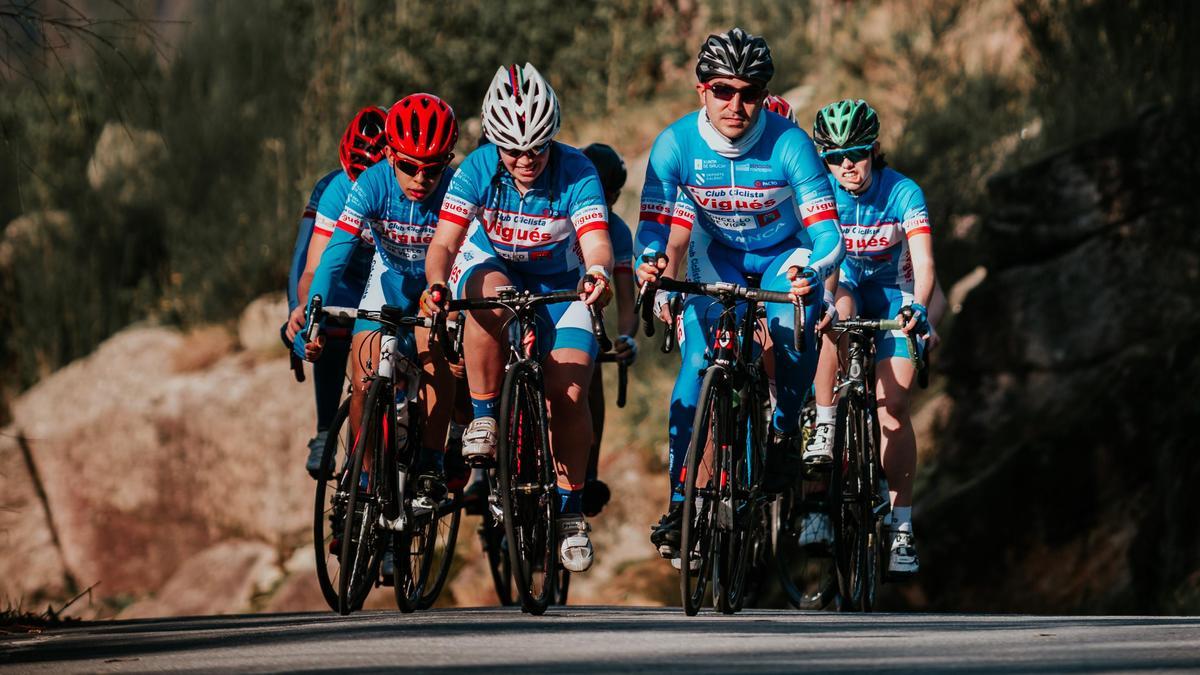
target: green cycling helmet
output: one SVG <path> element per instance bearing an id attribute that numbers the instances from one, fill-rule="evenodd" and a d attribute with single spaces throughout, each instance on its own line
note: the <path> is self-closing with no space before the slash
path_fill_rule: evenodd
<path id="1" fill-rule="evenodd" d="M 830 104 L 819 110 L 816 115 L 813 130 L 813 141 L 823 149 L 852 147 L 872 144 L 877 140 L 879 131 L 879 121 L 876 113 L 864 99 L 844 99 Z"/>

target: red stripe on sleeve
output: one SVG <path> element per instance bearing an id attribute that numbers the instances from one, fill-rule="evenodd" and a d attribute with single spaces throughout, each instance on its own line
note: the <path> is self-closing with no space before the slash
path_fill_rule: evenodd
<path id="1" fill-rule="evenodd" d="M 650 211 L 642 211 L 639 216 L 639 219 L 643 221 L 651 221 L 668 227 L 671 223 L 671 218 L 670 214 L 666 214 Z"/>
<path id="2" fill-rule="evenodd" d="M 670 221 L 670 225 L 674 227 L 675 226 L 682 227 L 689 230 L 693 229 L 693 222 L 689 220 L 677 217 L 672 217 Z"/>
<path id="3" fill-rule="evenodd" d="M 336 227 L 353 235 L 358 235 L 361 229 L 343 221 L 339 220 L 336 224 Z"/>
<path id="4" fill-rule="evenodd" d="M 921 226 L 911 230 L 906 233 L 907 238 L 910 239 L 917 235 L 922 234 L 928 234 L 932 231 L 929 226 Z"/>
<path id="5" fill-rule="evenodd" d="M 591 223 L 588 223 L 576 229 L 577 238 L 582 238 L 583 235 L 589 232 L 597 230 L 607 232 L 608 228 L 607 221 L 599 220 Z"/>
<path id="6" fill-rule="evenodd" d="M 460 226 L 465 227 L 469 225 L 469 219 L 465 218 L 458 214 L 446 210 L 442 210 L 439 215 L 439 218 L 446 220 Z"/>
<path id="7" fill-rule="evenodd" d="M 836 208 L 831 208 L 816 213 L 806 217 L 803 220 L 803 224 L 806 228 L 823 221 L 828 220 L 836 220 L 838 216 Z"/>

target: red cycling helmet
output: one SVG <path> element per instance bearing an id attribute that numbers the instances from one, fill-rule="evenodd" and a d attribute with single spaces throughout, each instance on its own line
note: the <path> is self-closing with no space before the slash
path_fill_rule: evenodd
<path id="1" fill-rule="evenodd" d="M 385 143 L 384 127 L 387 114 L 383 109 L 376 106 L 368 106 L 359 111 L 345 130 L 339 148 L 339 159 L 346 174 L 353 180 L 364 170 L 380 160 Z"/>
<path id="2" fill-rule="evenodd" d="M 452 108 L 441 99 L 429 94 L 419 93 L 407 96 L 396 102 L 389 110 L 386 121 L 387 144 L 392 150 L 418 160 L 425 160 L 446 158 L 451 155 L 458 137 L 458 124 Z"/>
<path id="3" fill-rule="evenodd" d="M 765 108 L 788 119 L 794 124 L 798 124 L 795 113 L 791 106 L 783 97 L 772 94 L 765 98 L 763 104 Z"/>

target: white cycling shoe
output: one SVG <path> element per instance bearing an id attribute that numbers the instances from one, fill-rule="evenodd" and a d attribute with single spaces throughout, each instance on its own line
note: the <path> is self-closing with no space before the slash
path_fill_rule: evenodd
<path id="1" fill-rule="evenodd" d="M 582 514 L 564 514 L 559 517 L 558 522 L 560 542 L 560 559 L 565 569 L 571 572 L 582 572 L 587 570 L 592 566 L 594 559 L 594 553 L 592 544 L 588 535 L 590 528 Z"/>
<path id="2" fill-rule="evenodd" d="M 805 467 L 816 469 L 826 469 L 832 465 L 833 459 L 833 446 L 835 426 L 833 423 L 818 423 L 815 427 L 803 453 L 803 463 Z"/>
<path id="3" fill-rule="evenodd" d="M 462 456 L 468 461 L 489 460 L 495 457 L 497 441 L 497 423 L 494 417 L 481 417 L 473 420 L 462 434 Z"/>
<path id="4" fill-rule="evenodd" d="M 919 570 L 919 562 L 913 533 L 904 531 L 894 531 L 892 535 L 888 568 L 888 576 L 895 578 L 904 578 L 914 576 Z"/>
<path id="5" fill-rule="evenodd" d="M 833 543 L 832 523 L 828 514 L 820 512 L 809 512 L 801 521 L 798 542 L 800 546 L 829 546 Z"/>

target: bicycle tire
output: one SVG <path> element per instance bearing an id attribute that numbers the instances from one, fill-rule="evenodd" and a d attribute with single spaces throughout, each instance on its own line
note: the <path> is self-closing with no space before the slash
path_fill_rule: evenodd
<path id="1" fill-rule="evenodd" d="M 880 433 L 874 401 L 868 399 L 862 413 L 864 448 L 862 459 L 866 477 L 865 487 L 868 495 L 866 517 L 870 518 L 866 533 L 866 540 L 863 545 L 864 549 L 862 596 L 860 604 L 862 612 L 872 612 L 877 605 L 878 586 L 882 573 L 882 566 L 886 556 L 882 555 L 881 517 L 876 514 L 875 508 L 877 503 L 882 504 L 884 500 L 890 501 L 890 494 L 879 495 L 880 482 L 879 477 L 882 473 L 879 454 L 880 446 Z"/>
<path id="2" fill-rule="evenodd" d="M 835 472 L 840 488 L 840 496 L 835 513 L 835 545 L 839 586 L 840 611 L 862 611 L 867 548 L 870 544 L 868 529 L 875 523 L 870 504 L 870 491 L 863 462 L 864 450 L 862 412 L 864 407 L 860 395 L 852 392 L 845 396 L 838 404 L 835 438 Z"/>
<path id="3" fill-rule="evenodd" d="M 513 575 L 523 611 L 536 615 L 543 614 L 553 599 L 558 559 L 556 547 L 557 537 L 557 508 L 556 473 L 549 447 L 546 407 L 536 366 L 528 362 L 517 362 L 509 367 L 501 394 L 497 460 L 504 525 Z"/>
<path id="4" fill-rule="evenodd" d="M 721 430 L 712 428 L 721 424 L 720 402 L 723 398 L 716 395 L 717 380 L 725 381 L 725 369 L 715 366 L 707 369 L 702 383 L 686 459 L 685 469 L 680 548 L 680 586 L 682 605 L 687 616 L 697 615 L 705 597 L 713 569 L 713 537 L 715 530 L 715 511 L 712 498 L 701 493 L 707 492 L 711 496 L 715 473 L 714 453 L 706 452 L 709 436 L 720 436 Z M 705 484 L 698 491 L 696 481 L 702 467 L 707 467 L 708 473 Z M 694 548 L 699 567 L 694 574 L 690 567 Z"/>
<path id="5" fill-rule="evenodd" d="M 353 441 L 347 421 L 349 414 L 348 398 L 339 407 L 331 423 L 321 461 L 320 478 L 316 482 L 314 509 L 313 538 L 317 577 L 324 599 L 333 611 L 338 611 L 338 576 L 340 572 L 340 537 L 345 514 L 345 500 L 347 492 L 338 488 L 347 479 L 348 463 L 343 460 L 349 457 Z M 343 466 L 338 469 L 339 457 Z"/>
<path id="6" fill-rule="evenodd" d="M 763 516 L 761 484 L 764 461 L 767 417 L 763 403 L 767 398 L 767 384 L 761 370 L 753 370 L 756 374 L 741 393 L 736 422 L 736 433 L 731 429 L 733 444 L 729 447 L 743 450 L 728 453 L 730 466 L 729 481 L 733 506 L 734 528 L 727 539 L 728 582 L 725 589 L 726 597 L 725 613 L 736 613 L 744 607 L 748 586 L 754 577 L 751 569 L 757 562 L 757 548 L 766 535 L 766 522 Z"/>
<path id="7" fill-rule="evenodd" d="M 448 510 L 439 514 L 433 545 L 435 553 L 440 550 L 440 555 L 434 555 L 431 566 L 434 576 L 427 580 L 427 587 L 418 604 L 418 609 L 428 609 L 435 604 L 443 589 L 454 565 L 458 534 L 462 518 L 461 495 L 456 495 L 442 503 Z"/>
<path id="8" fill-rule="evenodd" d="M 376 450 L 382 428 L 381 412 L 385 409 L 378 400 L 384 380 L 375 378 L 369 389 L 364 406 L 363 418 L 355 444 L 347 484 L 348 489 L 347 512 L 343 529 L 341 561 L 351 561 L 347 574 L 344 569 L 339 579 L 339 614 L 346 615 L 360 608 L 378 576 L 379 550 L 375 521 L 377 515 L 376 500 L 360 493 L 358 488 L 365 454 Z M 362 517 L 355 517 L 360 501 L 362 502 Z"/>
<path id="9" fill-rule="evenodd" d="M 433 568 L 442 512 L 437 510 L 419 514 L 412 513 L 408 496 L 399 494 L 401 488 L 397 485 L 397 509 L 403 509 L 408 520 L 403 530 L 395 533 L 392 539 L 394 560 L 393 573 L 393 593 L 398 607 L 402 613 L 410 613 L 421 608 L 422 600 L 427 594 L 430 574 Z M 410 421 L 405 447 L 396 447 L 395 467 L 407 467 L 410 476 L 415 465 L 422 428 L 420 415 L 414 415 Z"/>
<path id="10" fill-rule="evenodd" d="M 515 604 L 513 588 L 514 583 L 511 570 L 511 560 L 508 554 L 506 544 L 503 526 L 495 521 L 489 510 L 485 510 L 478 531 L 481 547 L 486 556 L 494 588 L 501 606 L 511 606 Z"/>

